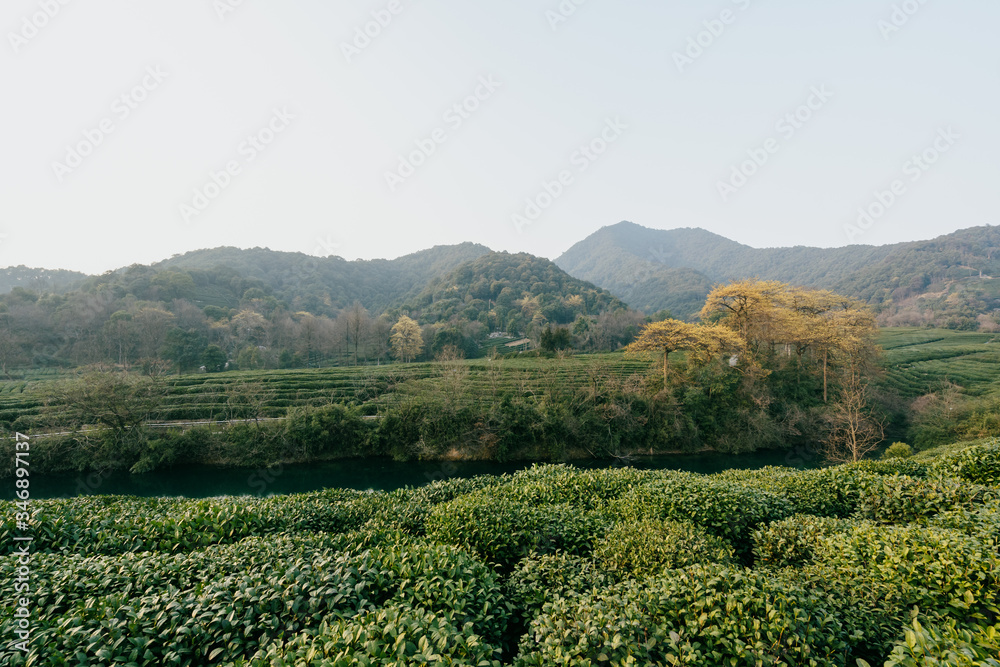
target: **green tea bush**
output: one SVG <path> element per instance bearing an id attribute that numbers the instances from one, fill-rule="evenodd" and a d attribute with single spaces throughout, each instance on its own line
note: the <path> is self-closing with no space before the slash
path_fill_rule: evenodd
<path id="1" fill-rule="evenodd" d="M 510 476 L 493 492 L 497 495 L 503 495 L 513 500 L 534 505 L 566 503 L 588 510 L 604 507 L 608 502 L 637 487 L 656 475 L 652 472 L 629 468 L 595 469 L 578 469 L 568 465 L 536 465 Z"/>
<path id="2" fill-rule="evenodd" d="M 843 665 L 847 645 L 841 624 L 831 616 L 823 599 L 804 589 L 749 570 L 697 565 L 642 582 L 630 580 L 615 587 L 577 598 L 560 598 L 545 607 L 542 614 L 533 621 L 521 645 L 521 654 L 513 661 L 516 666 L 668 665 Z"/>
<path id="3" fill-rule="evenodd" d="M 946 622 L 940 626 L 922 625 L 918 619 L 914 619 L 910 627 L 906 628 L 902 639 L 897 642 L 883 667 L 1000 667 L 1000 624 L 970 630 L 958 626 L 953 622 Z M 858 663 L 863 667 L 868 667 L 868 663 Z"/>
<path id="4" fill-rule="evenodd" d="M 453 547 L 415 543 L 388 545 L 363 551 L 340 551 L 352 539 L 346 536 L 319 536 L 301 541 L 293 539 L 258 539 L 245 544 L 214 548 L 198 555 L 111 558 L 78 564 L 77 575 L 87 572 L 94 583 L 70 584 L 69 601 L 65 591 L 41 592 L 61 613 L 48 615 L 38 624 L 32 650 L 53 664 L 79 660 L 79 654 L 102 663 L 118 662 L 145 665 L 177 663 L 213 663 L 247 658 L 279 638 L 318 626 L 322 620 L 348 619 L 389 605 L 416 606 L 447 618 L 461 628 L 471 624 L 479 635 L 497 642 L 506 630 L 508 614 L 498 579 L 490 569 Z M 5 614 L 0 630 L 13 633 L 12 615 Z M 258 566 L 247 570 L 243 557 Z M 123 571 L 119 564 L 131 565 L 130 571 Z"/>
<path id="5" fill-rule="evenodd" d="M 695 564 L 715 564 L 730 565 L 734 563 L 734 550 L 729 543 L 692 524 L 669 520 L 650 519 L 618 523 L 594 546 L 594 558 L 601 566 L 623 578 L 641 578 L 661 574 L 666 570 L 680 568 Z"/>
<path id="6" fill-rule="evenodd" d="M 566 552 L 571 554 L 584 555 L 590 552 L 594 541 L 602 535 L 607 527 L 605 519 L 593 513 L 585 513 L 567 504 L 534 506 L 492 494 L 490 488 L 436 506 L 427 519 L 426 530 L 429 538 L 464 547 L 502 569 L 508 570 L 522 558 L 533 551 L 544 553 Z"/>
<path id="7" fill-rule="evenodd" d="M 988 487 L 974 485 L 947 478 L 934 478 L 920 479 L 901 475 L 872 477 L 865 481 L 862 494 L 857 506 L 855 516 L 880 522 L 902 524 L 925 519 L 944 511 L 965 507 L 971 507 L 981 504 L 992 497 L 996 497 L 996 493 Z"/>
<path id="8" fill-rule="evenodd" d="M 481 667 L 501 667 L 500 649 L 484 641 L 476 632 L 471 621 L 459 626 L 447 615 L 401 605 L 394 605 L 366 612 L 349 619 L 339 619 L 332 622 L 323 621 L 317 629 L 304 632 L 287 641 L 279 641 L 258 652 L 248 664 L 263 667 L 299 667 L 303 665 L 323 665 L 327 667 L 345 667 L 379 665 L 399 667 L 426 664 L 459 665 L 475 665 Z"/>
<path id="9" fill-rule="evenodd" d="M 410 490 L 412 499 L 430 505 L 434 505 L 449 501 L 466 494 L 486 488 L 496 487 L 499 483 L 498 478 L 491 475 L 482 475 L 465 479 L 455 477 L 447 479 L 433 481 L 425 485 Z"/>
<path id="10" fill-rule="evenodd" d="M 977 484 L 996 486 L 1000 485 L 1000 442 L 993 440 L 989 442 L 972 446 L 957 452 L 944 455 L 934 460 L 932 466 L 937 473 L 957 478 Z"/>
<path id="11" fill-rule="evenodd" d="M 512 624 L 518 629 L 514 632 L 519 637 L 531 622 L 542 610 L 545 604 L 562 597 L 572 597 L 606 589 L 620 580 L 602 568 L 592 559 L 564 554 L 552 554 L 542 555 L 535 553 L 521 560 L 507 580 L 506 597 L 512 608 Z"/>
<path id="12" fill-rule="evenodd" d="M 691 522 L 705 529 L 708 533 L 727 540 L 741 557 L 749 556 L 751 550 L 750 533 L 759 525 L 787 517 L 794 512 L 792 504 L 780 495 L 748 486 L 687 473 L 663 473 L 613 502 L 610 508 L 611 515 L 627 521 L 646 519 L 668 519 Z"/>
<path id="13" fill-rule="evenodd" d="M 823 538 L 850 528 L 852 524 L 844 520 L 833 518 L 799 514 L 761 527 L 753 532 L 753 551 L 755 564 L 760 566 L 777 567 L 798 566 L 811 560 L 815 549 Z"/>
<path id="14" fill-rule="evenodd" d="M 33 547 L 36 552 L 83 551 L 109 555 L 143 551 L 188 551 L 214 544 L 231 543 L 249 536 L 290 531 L 344 532 L 355 529 L 376 516 L 385 516 L 405 527 L 406 513 L 415 514 L 409 520 L 421 527 L 423 519 L 418 507 L 382 492 L 374 493 L 341 489 L 270 498 L 226 497 L 198 500 L 99 496 L 34 501 Z M 14 514 L 11 510 L 0 519 L 0 536 L 5 554 L 13 551 Z"/>
<path id="15" fill-rule="evenodd" d="M 713 478 L 779 494 L 785 497 L 792 505 L 796 512 L 821 516 L 846 517 L 853 511 L 854 503 L 853 499 L 848 497 L 842 477 L 827 470 L 799 470 L 792 468 L 767 467 L 756 470 L 731 470 L 716 474 Z"/>
<path id="16" fill-rule="evenodd" d="M 813 551 L 816 561 L 832 569 L 841 579 L 850 580 L 862 573 L 877 584 L 885 586 L 884 599 L 886 604 L 908 609 L 917 606 L 922 612 L 959 617 L 973 622 L 997 613 L 1000 594 L 1000 562 L 995 551 L 979 539 L 954 530 L 916 525 L 906 526 L 881 526 L 868 522 L 858 522 L 848 530 L 836 532 L 821 540 Z"/>
<path id="17" fill-rule="evenodd" d="M 1000 549 L 1000 500 L 993 500 L 971 509 L 961 508 L 940 513 L 927 521 L 928 525 L 943 528 L 958 530 L 968 535 L 976 537 L 985 543 L 993 546 L 995 550 Z"/>
<path id="18" fill-rule="evenodd" d="M 883 460 L 873 460 L 867 459 L 843 466 L 851 470 L 858 470 L 878 475 L 904 475 L 916 478 L 926 478 L 930 472 L 930 467 L 923 463 L 906 458 L 895 457 Z"/>
<path id="19" fill-rule="evenodd" d="M 133 551 L 184 551 L 219 543 L 236 541 L 247 536 L 269 531 L 268 520 L 248 502 L 232 499 L 194 500 L 143 498 L 116 498 L 99 496 L 62 500 L 33 501 L 35 514 L 32 526 L 34 551 L 84 551 L 94 554 L 118 554 Z M 0 536 L 5 554 L 14 549 L 10 536 L 14 534 L 13 512 L 7 512 L 0 522 Z"/>

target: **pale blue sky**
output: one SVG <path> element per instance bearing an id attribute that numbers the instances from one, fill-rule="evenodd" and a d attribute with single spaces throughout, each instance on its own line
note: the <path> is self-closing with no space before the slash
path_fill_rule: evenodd
<path id="1" fill-rule="evenodd" d="M 453 0 L 380 0 L 339 2 L 247 0 L 224 12 L 235 0 L 111 1 L 6 0 L 0 15 L 0 119 L 0 266 L 21 264 L 97 272 L 203 247 L 234 245 L 366 258 L 393 257 L 434 245 L 467 241 L 554 258 L 596 229 L 626 219 L 651 228 L 702 227 L 753 246 L 874 244 L 928 238 L 968 226 L 1000 222 L 1000 92 L 1000 42 L 995 36 L 1000 4 L 991 0 L 860 1 L 722 0 L 711 2 L 618 2 L 587 0 L 553 29 L 546 12 L 559 12 L 559 0 L 481 3 Z M 393 20 L 348 60 L 343 51 L 374 13 L 387 12 Z M 435 149 L 403 182 L 385 177 L 418 142 Z M 859 207 L 870 208 L 896 179 L 901 193 L 867 228 L 856 227 Z M 749 153 L 768 158 L 741 186 L 719 193 Z M 925 170 L 907 163 L 950 129 L 936 162 Z M 679 70 L 676 56 L 700 35 L 704 51 Z M 97 131 L 104 137 L 74 168 L 67 147 L 90 148 Z M 913 12 L 897 30 L 886 32 L 895 7 Z M 479 90 L 464 118 L 448 110 Z M 578 150 L 592 141 L 605 152 L 591 160 Z M 798 128 L 776 123 L 799 110 Z M 254 148 L 249 135 L 273 142 Z M 532 212 L 525 199 L 546 205 Z"/>

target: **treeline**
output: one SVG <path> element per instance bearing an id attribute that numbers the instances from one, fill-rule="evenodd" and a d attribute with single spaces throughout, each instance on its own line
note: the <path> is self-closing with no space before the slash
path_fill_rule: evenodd
<path id="1" fill-rule="evenodd" d="M 357 301 L 333 308 L 328 298 L 325 306 L 308 309 L 311 298 L 283 299 L 271 284 L 224 267 L 208 270 L 156 270 L 138 265 L 117 273 L 88 279 L 79 289 L 60 294 L 16 288 L 0 298 L 0 373 L 9 376 L 12 370 L 23 368 L 67 368 L 105 362 L 149 372 L 189 372 L 204 366 L 207 371 L 312 367 L 336 364 L 384 363 L 392 359 L 392 327 L 409 314 L 421 322 L 420 348 L 405 359 L 433 359 L 447 348 L 469 358 L 478 355 L 488 333 L 500 326 L 515 336 L 527 335 L 537 343 L 545 328 L 568 321 L 572 326 L 575 345 L 585 350 L 614 349 L 632 340 L 644 318 L 605 293 L 552 272 L 532 272 L 521 259 L 505 273 L 477 274 L 478 266 L 462 270 L 473 284 L 461 310 L 432 296 L 374 313 Z"/>
<path id="2" fill-rule="evenodd" d="M 764 449 L 805 448 L 819 458 L 837 461 L 861 459 L 881 444 L 893 406 L 875 391 L 880 361 L 873 314 L 859 302 L 828 292 L 803 289 L 772 281 L 739 281 L 715 288 L 702 309 L 700 325 L 667 319 L 644 325 L 627 352 L 655 356 L 655 372 L 622 373 L 613 358 L 584 363 L 585 381 L 571 387 L 556 373 L 527 378 L 495 359 L 472 377 L 447 329 L 439 330 L 430 346 L 444 345 L 433 378 L 349 398 L 341 405 L 315 405 L 289 410 L 287 421 L 268 423 L 261 418 L 284 415 L 268 406 L 263 387 L 228 391 L 227 412 L 214 417 L 252 421 L 220 430 L 196 430 L 183 433 L 151 432 L 146 426 L 165 403 L 162 378 L 134 373 L 100 372 L 57 384 L 39 417 L 32 417 L 34 428 L 80 429 L 52 449 L 70 466 L 125 466 L 140 471 L 181 463 L 256 465 L 349 456 L 390 456 L 400 459 L 460 458 L 558 460 L 582 456 L 611 457 L 642 453 L 712 450 L 736 453 Z M 389 346 L 396 358 L 411 360 L 426 346 L 417 322 L 403 315 L 390 330 Z M 543 347 L 556 352 L 576 343 L 569 328 L 545 328 L 538 338 Z M 361 307 L 347 313 L 365 326 L 371 323 Z M 100 432 L 82 430 L 86 426 L 104 427 Z"/>
<path id="3" fill-rule="evenodd" d="M 647 325 L 627 352 L 658 355 L 661 368 L 659 404 L 674 412 L 679 423 L 685 419 L 717 449 L 738 451 L 762 448 L 781 448 L 804 440 L 821 449 L 826 459 L 837 461 L 857 461 L 876 448 L 882 440 L 888 415 L 880 404 L 872 383 L 880 371 L 880 349 L 875 342 L 877 330 L 873 313 L 861 302 L 826 291 L 799 288 L 775 281 L 744 280 L 713 288 L 700 313 L 700 325 L 668 319 Z M 676 363 L 669 363 L 674 352 Z"/>

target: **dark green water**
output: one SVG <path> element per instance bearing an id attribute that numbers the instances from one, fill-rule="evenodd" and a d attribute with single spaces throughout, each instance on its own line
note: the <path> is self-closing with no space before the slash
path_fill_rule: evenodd
<path id="1" fill-rule="evenodd" d="M 166 496 L 197 498 L 225 495 L 251 495 L 258 496 L 303 492 L 335 487 L 359 489 L 392 490 L 405 486 L 419 486 L 438 479 L 512 473 L 532 465 L 525 462 L 508 463 L 482 462 L 396 462 L 389 459 L 365 459 L 313 464 L 281 466 L 269 469 L 199 468 L 165 470 L 142 475 L 130 475 L 126 473 L 35 476 L 30 477 L 31 498 L 36 499 L 98 495 Z M 629 465 L 645 469 L 676 469 L 708 474 L 734 468 L 751 469 L 772 465 L 799 467 L 808 466 L 813 461 L 788 451 L 768 451 L 737 455 L 714 453 L 635 458 Z M 586 460 L 572 463 L 579 468 L 600 468 L 621 466 L 621 462 Z M 14 499 L 14 479 L 0 480 L 4 499 Z"/>

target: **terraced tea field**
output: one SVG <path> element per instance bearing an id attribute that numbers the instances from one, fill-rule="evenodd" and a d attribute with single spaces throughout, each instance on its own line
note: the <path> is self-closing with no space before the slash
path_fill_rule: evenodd
<path id="1" fill-rule="evenodd" d="M 363 404 L 371 415 L 378 412 L 379 407 L 409 397 L 440 391 L 457 401 L 512 391 L 525 395 L 564 397 L 587 387 L 648 372 L 651 362 L 618 354 L 573 355 L 564 359 L 523 358 L 494 361 L 482 359 L 443 363 L 425 363 L 310 369 L 246 371 L 164 377 L 165 395 L 155 418 L 162 421 L 219 420 L 246 416 L 245 398 L 253 397 L 255 415 L 280 418 L 292 407 L 321 405 L 331 402 Z M 972 397 L 1000 391 L 1000 334 L 914 328 L 884 329 L 880 338 L 887 364 L 886 384 L 898 390 L 904 398 L 914 398 L 953 383 Z M 42 418 L 46 397 L 60 380 L 73 374 L 40 373 L 0 384 L 0 426 L 38 431 L 57 427 L 60 421 L 58 405 Z"/>
<path id="2" fill-rule="evenodd" d="M 913 398 L 942 388 L 950 383 L 961 387 L 964 393 L 973 396 L 980 396 L 1000 390 L 1000 334 L 915 328 L 883 329 L 880 342 L 884 349 L 888 368 L 886 383 L 897 390 L 904 398 Z"/>
<path id="3" fill-rule="evenodd" d="M 245 417 L 247 407 L 241 397 L 250 398 L 259 405 L 258 415 L 268 417 L 282 417 L 290 407 L 342 402 L 368 405 L 371 414 L 375 414 L 379 406 L 410 396 L 434 392 L 446 392 L 453 396 L 487 396 L 496 391 L 514 390 L 520 393 L 565 395 L 593 384 L 645 372 L 651 364 L 646 360 L 625 358 L 622 354 L 575 355 L 564 359 L 525 358 L 494 361 L 481 359 L 444 363 L 426 363 L 311 369 L 248 371 L 164 377 L 165 396 L 155 418 L 162 421 L 217 420 Z M 58 404 L 43 418 L 46 394 L 52 391 L 58 381 L 50 376 L 0 383 L 0 425 L 35 431 L 57 427 L 60 421 Z"/>

